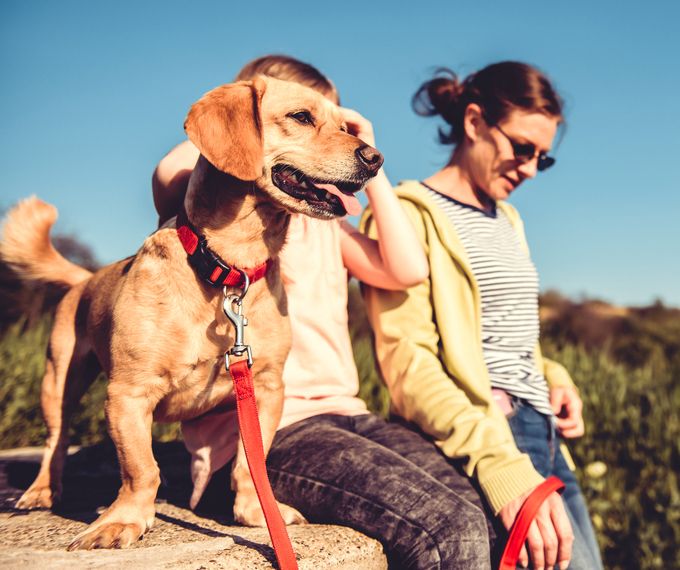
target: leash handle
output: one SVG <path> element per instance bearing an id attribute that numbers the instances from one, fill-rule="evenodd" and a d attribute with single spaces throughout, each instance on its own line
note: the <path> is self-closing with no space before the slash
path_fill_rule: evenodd
<path id="1" fill-rule="evenodd" d="M 538 486 L 534 490 L 527 498 L 520 509 L 511 528 L 509 536 L 500 563 L 499 570 L 515 570 L 522 546 L 526 540 L 529 530 L 531 524 L 535 518 L 540 507 L 543 503 L 553 492 L 560 491 L 565 487 L 564 483 L 556 477 L 551 476 Z"/>
<path id="2" fill-rule="evenodd" d="M 258 498 L 263 511 L 272 543 L 280 570 L 298 570 L 297 561 L 285 525 L 274 496 L 266 470 L 264 452 L 251 372 L 247 358 L 231 364 L 229 370 L 232 377 L 236 393 L 239 427 L 251 476 L 253 480 Z"/>

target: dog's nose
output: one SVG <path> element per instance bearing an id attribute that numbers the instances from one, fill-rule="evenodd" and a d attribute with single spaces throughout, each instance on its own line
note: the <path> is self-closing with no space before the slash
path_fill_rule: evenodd
<path id="1" fill-rule="evenodd" d="M 378 150 L 370 146 L 366 145 L 359 148 L 355 151 L 359 160 L 362 164 L 371 174 L 375 174 L 379 170 L 383 163 L 383 156 Z"/>

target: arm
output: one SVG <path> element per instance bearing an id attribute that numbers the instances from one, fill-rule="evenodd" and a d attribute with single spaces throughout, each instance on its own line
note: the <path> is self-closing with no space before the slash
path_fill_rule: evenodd
<path id="1" fill-rule="evenodd" d="M 567 370 L 560 364 L 552 360 L 542 357 L 542 364 L 543 372 L 549 386 L 551 404 L 556 417 L 556 424 L 561 436 L 568 439 L 581 437 L 585 431 L 582 409 L 583 405 L 577 388 Z"/>
<path id="2" fill-rule="evenodd" d="M 367 183 L 366 192 L 374 216 L 377 230 L 375 239 L 365 236 L 345 220 L 341 224 L 341 245 L 343 262 L 351 275 L 368 284 L 385 289 L 399 290 L 421 282 L 428 276 L 428 264 L 422 247 L 413 227 L 401 206 L 382 168 L 377 175 Z M 373 147 L 374 143 L 372 124 L 358 113 L 349 109 L 341 109 L 349 132 Z"/>
<path id="3" fill-rule="evenodd" d="M 189 141 L 185 141 L 172 149 L 159 163 L 152 176 L 152 187 L 154 204 L 159 215 L 159 226 L 178 213 L 183 203 L 191 174 L 200 154 L 197 148 Z"/>

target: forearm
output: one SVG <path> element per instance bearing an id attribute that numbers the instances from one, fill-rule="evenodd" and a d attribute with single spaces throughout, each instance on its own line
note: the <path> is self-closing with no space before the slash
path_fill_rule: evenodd
<path id="1" fill-rule="evenodd" d="M 550 388 L 563 387 L 572 387 L 576 388 L 574 383 L 569 373 L 564 366 L 557 362 L 539 355 L 539 361 L 538 365 L 539 369 L 543 371 L 544 376 Z"/>
<path id="2" fill-rule="evenodd" d="M 180 210 L 182 206 L 191 173 L 191 170 L 186 170 L 177 173 L 174 178 L 167 182 L 161 181 L 155 170 L 152 179 L 152 189 L 155 209 L 159 215 L 159 226 L 163 225 L 166 221 L 176 215 Z"/>
<path id="3" fill-rule="evenodd" d="M 421 282 L 429 273 L 428 263 L 423 248 L 412 224 L 402 207 L 383 169 L 381 169 L 376 177 L 370 181 L 366 188 L 366 192 L 372 213 L 377 235 L 377 242 L 381 263 L 385 270 L 398 282 L 407 285 L 411 285 Z"/>
<path id="4" fill-rule="evenodd" d="M 178 213 L 183 203 L 187 188 L 189 179 L 200 153 L 190 141 L 185 141 L 174 148 L 160 161 L 152 176 L 152 188 L 154 204 L 159 215 L 159 226 Z"/>

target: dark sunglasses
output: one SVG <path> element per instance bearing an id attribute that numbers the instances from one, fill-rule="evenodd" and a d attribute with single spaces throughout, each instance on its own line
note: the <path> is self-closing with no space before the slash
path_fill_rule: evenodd
<path id="1" fill-rule="evenodd" d="M 536 146 L 531 143 L 520 143 L 516 141 L 508 135 L 497 125 L 492 125 L 510 142 L 515 159 L 522 164 L 529 162 L 537 156 L 537 171 L 544 171 L 555 164 L 556 159 L 543 152 L 537 152 Z"/>

